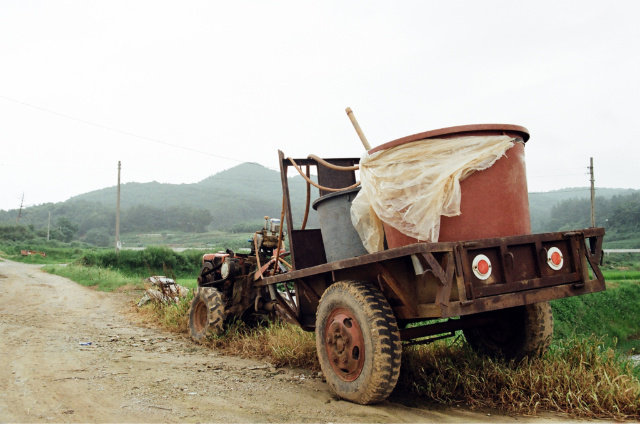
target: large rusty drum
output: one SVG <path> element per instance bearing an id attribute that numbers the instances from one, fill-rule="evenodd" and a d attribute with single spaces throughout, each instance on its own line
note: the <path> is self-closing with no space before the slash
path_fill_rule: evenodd
<path id="1" fill-rule="evenodd" d="M 480 124 L 445 128 L 416 134 L 386 143 L 368 151 L 373 153 L 418 140 L 481 136 L 507 135 L 517 140 L 514 146 L 507 150 L 506 155 L 495 162 L 491 167 L 481 171 L 477 171 L 461 182 L 461 215 L 453 217 L 441 217 L 439 242 L 456 241 L 530 234 L 531 232 L 524 150 L 524 144 L 529 140 L 529 131 L 521 126 L 498 124 Z M 388 248 L 398 247 L 419 241 L 402 233 L 389 225 L 384 225 Z"/>

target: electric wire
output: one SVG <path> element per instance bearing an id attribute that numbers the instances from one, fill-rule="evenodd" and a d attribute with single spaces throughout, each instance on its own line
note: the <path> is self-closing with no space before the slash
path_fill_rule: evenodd
<path id="1" fill-rule="evenodd" d="M 237 162 L 255 164 L 251 162 L 247 162 L 243 160 L 216 154 L 171 143 L 140 135 L 101 124 L 58 112 L 8 97 L 0 94 L 0 98 L 26 106 L 48 113 L 61 117 L 110 131 L 136 138 L 160 144 L 185 150 L 197 153 Z"/>

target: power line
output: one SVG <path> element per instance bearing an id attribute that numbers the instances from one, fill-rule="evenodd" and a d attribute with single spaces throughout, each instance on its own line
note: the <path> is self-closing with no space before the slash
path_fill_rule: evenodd
<path id="1" fill-rule="evenodd" d="M 11 98 L 5 96 L 0 94 L 0 98 L 39 110 L 45 112 L 65 118 L 114 132 L 141 139 L 152 142 L 185 150 L 197 153 L 234 161 L 241 163 L 250 163 L 242 160 L 215 154 L 171 143 L 166 142 L 148 137 L 139 135 L 90 121 L 89 121 L 72 116 L 34 105 Z"/>

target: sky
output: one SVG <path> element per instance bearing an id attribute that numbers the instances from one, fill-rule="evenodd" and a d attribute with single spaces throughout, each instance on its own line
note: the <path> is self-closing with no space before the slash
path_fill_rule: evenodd
<path id="1" fill-rule="evenodd" d="M 640 144 L 635 138 L 640 107 L 640 1 L 409 1 L 161 1 L 52 1 L 0 0 L 0 210 L 63 201 L 79 194 L 116 185 L 118 161 L 122 163 L 121 182 L 194 183 L 246 161 L 277 169 L 277 149 L 292 157 L 361 157 L 365 152 L 344 110 L 351 107 L 372 147 L 408 135 L 456 125 L 498 123 L 526 126 L 532 136 L 526 146 L 528 188 L 535 192 L 589 186 L 589 158 L 593 156 L 596 187 L 639 189 Z"/>

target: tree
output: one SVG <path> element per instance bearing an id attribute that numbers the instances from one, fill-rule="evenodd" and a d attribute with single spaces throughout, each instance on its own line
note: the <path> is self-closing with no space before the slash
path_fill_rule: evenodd
<path id="1" fill-rule="evenodd" d="M 53 231 L 51 231 L 51 238 L 57 240 L 64 242 L 70 242 L 74 237 L 78 230 L 78 225 L 72 222 L 71 220 L 64 216 L 58 218 L 54 227 Z"/>
<path id="2" fill-rule="evenodd" d="M 110 238 L 108 229 L 104 227 L 99 228 L 93 228 L 88 230 L 84 238 L 85 242 L 101 247 L 105 247 L 109 246 L 111 242 L 111 238 Z"/>

